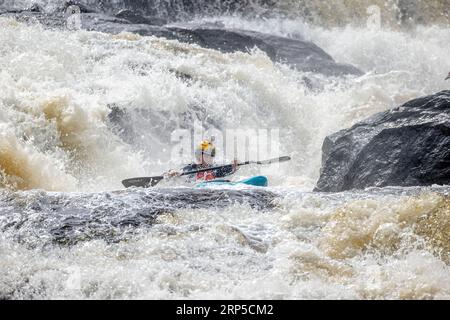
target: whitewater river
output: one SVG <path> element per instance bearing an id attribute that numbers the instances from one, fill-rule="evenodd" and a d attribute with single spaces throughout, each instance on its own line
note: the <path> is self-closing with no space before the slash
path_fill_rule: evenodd
<path id="1" fill-rule="evenodd" d="M 182 23 L 213 23 L 221 20 L 221 27 L 261 32 L 284 37 L 312 41 L 338 61 L 362 69 L 365 75 L 337 77 L 300 71 L 284 63 L 272 61 L 265 52 L 255 48 L 247 52 L 226 53 L 159 37 L 126 32 L 117 34 L 53 27 L 0 14 L 0 299 L 384 299 L 450 299 L 450 186 L 376 188 L 338 193 L 312 193 L 320 173 L 324 137 L 379 112 L 424 95 L 449 88 L 443 79 L 450 69 L 450 28 L 431 23 L 412 29 L 349 25 L 331 28 L 306 23 L 304 19 L 220 14 L 185 18 Z M 170 162 L 172 130 L 191 128 L 192 119 L 202 113 L 207 124 L 221 130 L 229 128 L 277 129 L 280 135 L 280 154 L 292 155 L 292 161 L 273 168 L 241 168 L 236 178 L 262 173 L 269 177 L 269 188 L 228 188 L 202 189 L 164 184 L 153 189 L 124 189 L 120 180 L 135 176 L 156 175 L 177 165 Z M 0 2 L 7 9 L 30 6 L 31 1 Z M 41 2 L 45 10 L 54 10 L 51 1 Z M 312 88 L 305 84 L 305 76 L 316 85 Z M 173 26 L 180 22 L 175 19 L 166 23 Z"/>

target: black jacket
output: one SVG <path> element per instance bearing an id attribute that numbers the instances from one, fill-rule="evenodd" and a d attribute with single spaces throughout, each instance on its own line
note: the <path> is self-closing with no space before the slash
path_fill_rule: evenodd
<path id="1" fill-rule="evenodd" d="M 226 176 L 230 175 L 234 173 L 232 165 L 227 165 L 219 169 L 213 170 L 211 172 L 216 180 L 217 177 L 218 178 L 222 178 Z M 194 171 L 199 169 L 208 168 L 208 166 L 204 166 L 197 164 L 193 163 L 186 166 L 182 168 L 182 171 L 185 172 Z M 188 179 L 196 180 L 196 175 L 192 174 L 194 175 L 188 175 Z"/>

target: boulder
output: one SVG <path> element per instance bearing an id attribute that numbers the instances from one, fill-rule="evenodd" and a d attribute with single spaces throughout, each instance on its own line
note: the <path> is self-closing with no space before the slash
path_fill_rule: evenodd
<path id="1" fill-rule="evenodd" d="M 261 33 L 253 31 L 234 29 L 216 28 L 207 26 L 189 27 L 170 27 L 169 29 L 177 35 L 178 40 L 186 42 L 195 43 L 203 47 L 218 50 L 222 52 L 227 53 L 239 51 L 246 52 L 256 47 L 263 51 L 274 61 L 288 64 L 300 71 L 318 73 L 330 76 L 355 75 L 363 75 L 362 71 L 352 65 L 338 63 L 327 53 L 322 49 L 313 43 L 308 41 Z"/>
<path id="2" fill-rule="evenodd" d="M 326 138 L 323 144 L 322 170 L 315 191 L 336 192 L 353 189 L 363 189 L 369 187 L 400 186 L 424 186 L 436 184 L 441 185 L 450 184 L 450 89 L 435 94 L 410 101 L 394 109 L 379 113 L 349 128 L 338 132 Z"/>
<path id="3" fill-rule="evenodd" d="M 205 48 L 217 50 L 224 53 L 241 52 L 248 52 L 255 47 L 266 53 L 272 61 L 287 64 L 300 71 L 316 73 L 328 76 L 363 75 L 362 71 L 351 65 L 338 63 L 327 53 L 312 42 L 245 30 L 227 29 L 219 24 L 194 26 L 187 24 L 179 24 L 175 26 L 165 26 L 153 19 L 122 11 L 114 17 L 96 14 L 83 14 L 84 29 L 116 34 L 124 31 L 138 34 L 144 36 L 150 36 L 163 37 L 167 39 L 196 44 Z"/>

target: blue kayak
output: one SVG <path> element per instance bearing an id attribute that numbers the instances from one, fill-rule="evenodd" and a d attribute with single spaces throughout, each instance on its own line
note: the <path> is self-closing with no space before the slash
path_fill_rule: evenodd
<path id="1" fill-rule="evenodd" d="M 256 176 L 247 179 L 233 182 L 233 181 L 222 179 L 217 179 L 203 182 L 196 185 L 196 187 L 200 187 L 218 186 L 222 185 L 224 186 L 245 185 L 264 187 L 268 186 L 268 181 L 267 177 L 263 176 Z"/>

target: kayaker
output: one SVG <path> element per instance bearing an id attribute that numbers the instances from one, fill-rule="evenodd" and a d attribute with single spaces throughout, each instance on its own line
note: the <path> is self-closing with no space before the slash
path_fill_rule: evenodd
<path id="1" fill-rule="evenodd" d="M 449 73 L 445 79 L 446 80 L 450 79 L 450 71 Z"/>
<path id="2" fill-rule="evenodd" d="M 196 147 L 195 152 L 195 158 L 196 162 L 185 166 L 179 171 L 171 170 L 165 174 L 169 177 L 174 177 L 178 176 L 183 172 L 187 172 L 205 168 L 212 167 L 215 165 L 216 148 L 213 143 L 209 140 L 204 140 Z M 237 170 L 237 160 L 234 160 L 233 164 L 215 170 L 200 172 L 194 175 L 188 175 L 187 178 L 190 181 L 207 181 L 225 177 L 234 174 Z"/>

